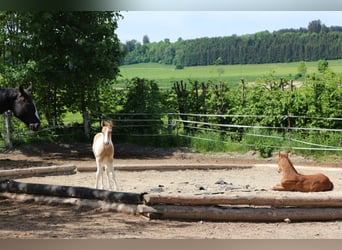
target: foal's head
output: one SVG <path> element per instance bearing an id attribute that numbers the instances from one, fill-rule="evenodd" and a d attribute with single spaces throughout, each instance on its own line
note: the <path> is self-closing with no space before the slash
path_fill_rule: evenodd
<path id="1" fill-rule="evenodd" d="M 21 86 L 20 86 L 15 100 L 13 104 L 13 111 L 14 115 L 27 125 L 29 129 L 33 131 L 37 131 L 40 125 L 40 120 L 35 104 L 33 100 L 30 92 L 31 88 L 25 89 Z"/>
<path id="2" fill-rule="evenodd" d="M 288 152 L 282 153 L 283 152 L 279 152 L 278 157 L 278 172 L 280 173 L 285 170 L 285 169 L 291 167 L 289 168 L 294 169 L 292 162 L 289 160 L 288 156 Z"/>
<path id="3" fill-rule="evenodd" d="M 101 121 L 102 131 L 103 136 L 104 134 L 104 141 L 103 139 L 104 144 L 108 145 L 111 141 L 112 131 L 112 122 L 110 121 Z"/>

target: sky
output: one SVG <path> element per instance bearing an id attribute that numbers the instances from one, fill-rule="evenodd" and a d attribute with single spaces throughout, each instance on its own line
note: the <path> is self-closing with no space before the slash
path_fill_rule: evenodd
<path id="1" fill-rule="evenodd" d="M 177 41 L 179 37 L 184 40 L 189 39 L 205 37 L 214 37 L 250 34 L 267 30 L 271 32 L 281 29 L 288 28 L 307 28 L 309 23 L 314 20 L 321 20 L 321 23 L 327 26 L 342 26 L 342 11 L 120 11 L 124 18 L 119 20 L 116 32 L 119 38 L 122 43 L 134 39 L 142 43 L 143 36 L 147 35 L 151 42 L 157 42 L 168 38 L 172 42 Z"/>

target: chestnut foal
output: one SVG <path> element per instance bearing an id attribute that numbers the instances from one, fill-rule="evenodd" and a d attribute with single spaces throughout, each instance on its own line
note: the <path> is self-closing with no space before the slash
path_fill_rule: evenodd
<path id="1" fill-rule="evenodd" d="M 333 184 L 328 177 L 322 174 L 305 175 L 298 173 L 291 162 L 288 157 L 288 153 L 279 153 L 278 164 L 278 173 L 282 172 L 282 176 L 281 183 L 276 185 L 271 189 L 278 191 L 292 191 L 309 192 L 313 192 L 328 191 L 333 189 Z"/>

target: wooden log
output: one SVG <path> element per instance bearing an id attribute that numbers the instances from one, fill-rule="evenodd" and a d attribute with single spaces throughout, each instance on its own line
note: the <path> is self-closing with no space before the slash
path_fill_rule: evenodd
<path id="1" fill-rule="evenodd" d="M 323 192 L 316 193 L 282 192 L 259 192 L 251 194 L 242 192 L 236 193 L 220 195 L 175 195 L 153 194 L 144 194 L 144 202 L 149 205 L 158 204 L 183 205 L 239 205 L 262 206 L 287 207 L 342 207 L 342 197 L 341 193 Z"/>
<path id="2" fill-rule="evenodd" d="M 232 164 L 218 164 L 212 163 L 214 164 L 129 164 L 131 165 L 123 164 L 119 164 L 115 165 L 115 170 L 124 171 L 140 171 L 153 170 L 166 171 L 189 170 L 206 170 L 229 169 L 245 169 L 252 168 L 252 165 Z M 77 171 L 82 172 L 96 172 L 96 166 L 95 164 L 92 166 L 77 166 Z"/>
<path id="3" fill-rule="evenodd" d="M 6 193 L 0 193 L 0 196 L 8 199 L 12 199 L 17 200 L 21 202 L 36 202 L 49 205 L 62 204 L 74 205 L 80 207 L 99 208 L 105 211 L 111 211 L 124 213 L 129 214 L 137 214 L 137 204 L 126 204 L 122 203 L 110 202 L 99 200 L 94 200 L 75 198 L 67 198 L 47 196 L 36 195 L 24 194 L 10 193 L 4 192 Z"/>
<path id="4" fill-rule="evenodd" d="M 23 193 L 41 195 L 49 196 L 66 197 L 78 198 L 85 199 L 92 199 L 103 200 L 121 203 L 132 204 L 137 204 L 142 203 L 142 194 L 135 193 L 121 192 L 115 192 L 104 190 L 95 189 L 83 187 L 71 186 L 50 185 L 42 184 L 37 184 L 17 182 L 12 180 L 8 180 L 0 182 L 0 192 Z"/>
<path id="5" fill-rule="evenodd" d="M 267 208 L 263 207 L 261 208 L 235 207 L 207 206 L 185 206 L 163 205 L 152 205 L 154 206 L 138 205 L 138 213 L 152 219 L 171 219 L 178 220 L 201 221 L 248 221 L 269 222 L 284 221 L 285 219 L 293 221 L 315 221 L 338 220 L 342 219 L 342 209 L 338 208 Z"/>
<path id="6" fill-rule="evenodd" d="M 39 167 L 36 167 L 20 169 L 0 170 L 0 177 L 8 177 L 34 175 L 43 174 L 60 173 L 64 173 L 75 172 L 77 167 L 73 164 L 69 164 L 65 165 L 55 166 Z"/>

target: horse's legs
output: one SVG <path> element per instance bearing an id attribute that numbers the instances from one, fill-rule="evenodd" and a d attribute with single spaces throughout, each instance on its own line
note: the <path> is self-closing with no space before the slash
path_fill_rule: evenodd
<path id="1" fill-rule="evenodd" d="M 95 188 L 98 189 L 99 180 L 101 177 L 101 181 L 102 185 L 101 189 L 103 189 L 103 170 L 101 165 L 98 159 L 96 157 L 96 163 L 97 167 L 96 178 Z"/>
<path id="2" fill-rule="evenodd" d="M 110 172 L 115 186 L 116 190 L 119 191 L 119 187 L 118 183 L 116 179 L 116 176 L 114 170 L 114 163 L 113 161 Z"/>
<path id="3" fill-rule="evenodd" d="M 109 186 L 111 190 L 114 190 L 112 184 L 113 181 L 115 189 L 117 192 L 119 189 L 119 187 L 116 180 L 114 170 L 114 165 L 113 163 L 106 165 L 106 173 Z"/>
<path id="4" fill-rule="evenodd" d="M 105 168 L 107 179 L 108 185 L 110 190 L 113 190 L 113 188 L 110 176 L 111 172 L 110 168 L 109 170 L 108 164 L 106 164 Z"/>
<path id="5" fill-rule="evenodd" d="M 271 188 L 273 189 L 271 190 L 278 191 L 286 191 L 286 190 L 281 184 L 277 184 Z"/>

